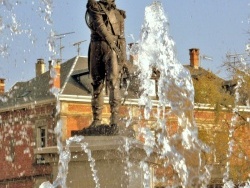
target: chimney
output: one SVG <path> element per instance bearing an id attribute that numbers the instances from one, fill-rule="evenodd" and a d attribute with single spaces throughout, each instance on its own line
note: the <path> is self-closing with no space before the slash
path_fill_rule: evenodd
<path id="1" fill-rule="evenodd" d="M 1 78 L 0 79 L 0 95 L 4 93 L 5 91 L 5 79 Z"/>
<path id="2" fill-rule="evenodd" d="M 199 53 L 199 49 L 197 48 L 191 48 L 193 49 L 189 49 L 190 61 L 190 66 L 194 68 L 195 69 L 199 69 L 199 55 L 200 57 Z"/>
<path id="3" fill-rule="evenodd" d="M 40 76 L 42 74 L 46 71 L 45 66 L 44 59 L 37 59 L 36 68 L 36 76 Z"/>
<path id="4" fill-rule="evenodd" d="M 51 91 L 55 90 L 59 91 L 60 89 L 60 78 L 61 60 L 54 60 L 57 62 L 52 62 L 51 60 L 50 67 L 51 67 L 50 72 L 51 79 L 50 84 L 50 88 L 53 90 Z"/>

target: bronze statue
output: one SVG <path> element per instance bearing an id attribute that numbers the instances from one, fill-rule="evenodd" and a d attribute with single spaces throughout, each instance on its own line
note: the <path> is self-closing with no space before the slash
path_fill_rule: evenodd
<path id="1" fill-rule="evenodd" d="M 114 133 L 114 129 L 117 129 L 117 125 L 119 121 L 119 107 L 121 102 L 120 89 L 120 83 L 121 73 L 126 60 L 126 44 L 124 34 L 124 19 L 126 18 L 125 11 L 116 8 L 115 0 L 101 0 L 97 1 L 93 0 L 88 0 L 86 14 L 85 16 L 87 24 L 91 31 L 91 40 L 89 48 L 88 57 L 90 72 L 93 81 L 92 86 L 93 86 L 92 99 L 92 108 L 93 120 L 87 132 L 95 132 L 96 130 L 105 134 L 110 134 Z M 110 124 L 104 128 L 101 122 L 102 120 L 102 111 L 104 102 L 103 95 L 105 83 L 109 94 L 109 102 L 111 111 Z"/>

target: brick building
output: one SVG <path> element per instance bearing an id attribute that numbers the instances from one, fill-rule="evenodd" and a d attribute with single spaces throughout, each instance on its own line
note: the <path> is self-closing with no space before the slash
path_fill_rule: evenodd
<path id="1" fill-rule="evenodd" d="M 36 77 L 26 82 L 18 82 L 6 93 L 4 89 L 4 79 L 0 79 L 0 158 L 1 156 L 0 165 L 3 169 L 0 173 L 0 187 L 38 187 L 44 180 L 52 180 L 51 171 L 51 167 L 47 164 L 42 164 L 42 158 L 34 155 L 34 149 L 56 145 L 56 137 L 54 133 L 54 129 L 59 118 L 62 125 L 62 140 L 64 141 L 71 136 L 71 130 L 79 130 L 89 125 L 91 121 L 91 80 L 89 76 L 87 61 L 86 57 L 77 56 L 63 63 L 59 62 L 49 62 L 49 70 L 45 71 L 45 63 L 43 59 L 38 59 L 36 65 Z M 214 151 L 211 155 L 206 156 L 206 162 L 213 165 L 218 173 L 213 175 L 213 184 L 220 184 L 226 161 L 225 156 L 227 151 L 228 133 L 232 114 L 230 109 L 222 108 L 218 111 L 216 106 L 208 104 L 196 104 L 195 109 L 195 116 L 199 131 L 200 138 L 213 147 Z M 137 106 L 138 86 L 137 80 L 135 78 L 134 81 L 130 86 L 129 93 L 125 101 L 120 110 L 121 116 L 125 122 L 128 113 L 133 118 L 131 123 L 134 129 L 137 133 L 138 126 L 151 126 L 154 122 L 154 118 L 147 121 L 139 120 L 142 110 Z M 235 133 L 238 139 L 236 144 L 239 155 L 231 159 L 236 166 L 244 162 L 244 171 L 246 176 L 250 171 L 248 162 L 243 161 L 243 157 L 238 156 L 250 157 L 249 122 L 240 120 L 241 124 Z M 186 66 L 190 71 L 194 79 L 197 79 L 197 75 L 208 73 L 199 66 L 199 49 L 190 50 L 190 65 Z M 246 107 L 240 107 L 239 111 L 241 120 L 249 118 L 250 109 Z M 108 123 L 109 115 L 108 97 L 105 97 L 104 122 Z M 172 125 L 171 132 L 177 131 L 176 120 L 173 118 L 168 120 L 168 125 Z M 56 92 L 60 89 L 60 93 L 57 98 L 51 92 Z M 141 138 L 139 134 L 135 134 L 137 138 Z M 156 75 L 153 79 L 157 79 Z M 234 173 L 237 175 L 238 171 Z"/>

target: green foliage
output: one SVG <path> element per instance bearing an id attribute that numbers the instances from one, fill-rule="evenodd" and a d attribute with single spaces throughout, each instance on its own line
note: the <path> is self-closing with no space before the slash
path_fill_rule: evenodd
<path id="1" fill-rule="evenodd" d="M 240 83 L 239 92 L 240 96 L 238 97 L 240 97 L 239 102 L 241 105 L 247 105 L 249 103 L 250 97 L 250 68 L 247 70 L 245 70 L 249 72 L 246 72 L 238 70 L 235 73 L 235 77 L 239 80 L 238 82 Z"/>
<path id="2" fill-rule="evenodd" d="M 209 72 L 205 73 L 204 71 L 204 73 L 200 75 L 193 79 L 194 86 L 195 92 L 195 102 L 198 103 L 202 103 L 216 105 L 220 104 L 225 105 L 229 105 L 233 104 L 233 98 L 229 93 L 225 92 L 222 87 L 223 83 L 223 80 L 220 79 L 216 76 Z"/>
<path id="3" fill-rule="evenodd" d="M 224 63 L 224 66 L 231 76 L 231 82 L 233 82 L 235 83 L 234 92 L 233 94 L 235 94 L 236 88 L 238 88 L 239 98 L 238 105 L 248 105 L 250 101 L 250 66 L 249 62 L 250 62 L 249 56 L 245 55 L 236 55 L 232 57 L 234 58 L 233 60 L 229 58 L 227 62 Z"/>

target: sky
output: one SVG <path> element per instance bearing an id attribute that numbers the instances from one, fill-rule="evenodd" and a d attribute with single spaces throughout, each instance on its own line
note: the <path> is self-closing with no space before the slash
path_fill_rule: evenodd
<path id="1" fill-rule="evenodd" d="M 77 55 L 77 48 L 73 45 L 78 42 L 85 41 L 81 43 L 80 55 L 87 56 L 87 51 L 90 39 L 90 32 L 85 22 L 84 18 L 87 0 L 0 0 L 0 78 L 5 78 L 6 90 L 10 89 L 16 82 L 29 80 L 35 77 L 35 64 L 38 58 L 43 58 L 46 63 L 51 59 L 60 58 L 59 48 L 60 39 L 49 40 L 52 33 L 62 36 L 61 43 L 63 47 L 61 57 L 65 61 Z M 201 59 L 201 66 L 206 69 L 211 71 L 224 79 L 229 79 L 228 75 L 222 66 L 223 62 L 227 61 L 226 54 L 245 53 L 246 46 L 250 38 L 250 34 L 246 34 L 250 31 L 250 0 L 161 0 L 165 13 L 168 18 L 170 26 L 170 34 L 175 42 L 176 56 L 180 63 L 184 64 L 189 64 L 189 48 L 199 48 L 202 56 L 212 57 L 213 61 L 209 60 Z M 154 0 L 116 0 L 117 7 L 126 11 L 127 15 L 125 29 L 127 43 L 136 42 L 140 39 L 140 30 L 143 23 L 145 7 L 151 5 Z M 48 41 L 51 43 L 53 48 L 49 48 Z"/>

